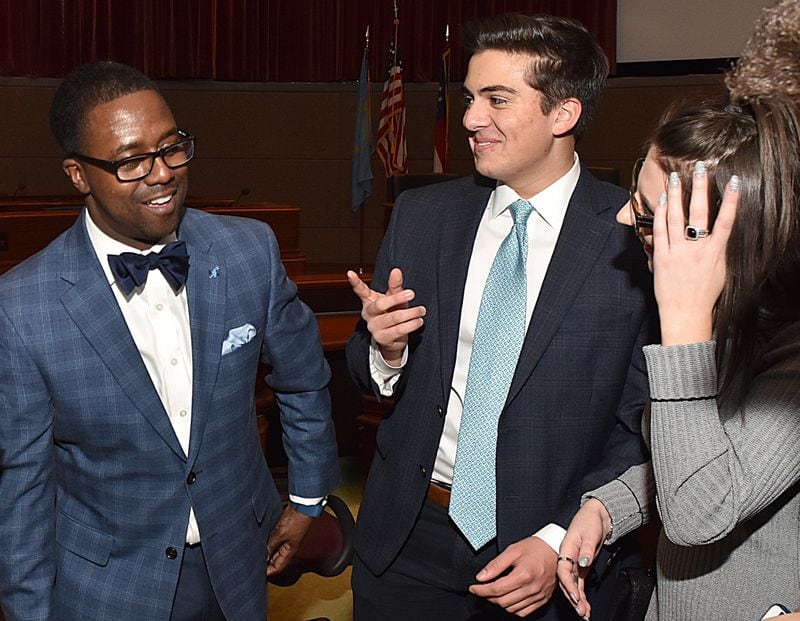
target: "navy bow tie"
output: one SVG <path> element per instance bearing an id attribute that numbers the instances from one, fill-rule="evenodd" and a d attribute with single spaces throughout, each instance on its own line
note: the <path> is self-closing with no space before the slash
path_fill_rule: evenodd
<path id="1" fill-rule="evenodd" d="M 116 282 L 125 295 L 130 295 L 134 289 L 145 284 L 150 270 L 159 269 L 170 286 L 177 293 L 185 283 L 188 274 L 189 264 L 189 259 L 184 241 L 180 240 L 168 244 L 159 252 L 152 252 L 148 254 L 128 253 L 123 253 L 119 255 L 108 255 L 108 261 Z"/>

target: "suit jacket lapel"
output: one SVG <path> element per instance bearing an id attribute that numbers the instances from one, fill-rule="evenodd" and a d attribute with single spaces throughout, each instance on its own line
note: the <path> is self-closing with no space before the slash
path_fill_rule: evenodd
<path id="1" fill-rule="evenodd" d="M 460 318 L 469 263 L 479 224 L 492 188 L 476 187 L 474 191 L 466 193 L 456 203 L 445 210 L 438 256 L 438 300 L 441 366 L 440 367 L 443 396 L 446 402 L 450 391 L 458 344 Z"/>
<path id="2" fill-rule="evenodd" d="M 570 201 L 555 250 L 549 266 L 532 316 L 509 392 L 507 403 L 512 400 L 521 389 L 535 368 L 565 316 L 567 311 L 599 256 L 614 226 L 613 222 L 598 216 L 598 212 L 607 210 L 609 206 L 592 204 L 589 186 L 593 181 L 584 170 Z"/>
<path id="3" fill-rule="evenodd" d="M 129 331 L 113 293 L 99 264 L 85 228 L 82 215 L 69 231 L 65 244 L 64 266 L 61 278 L 72 285 L 61 297 L 62 303 L 75 324 L 117 381 L 121 390 L 176 454 L 185 459 L 184 455 L 170 422 Z"/>
<path id="4" fill-rule="evenodd" d="M 197 234 L 196 228 L 187 216 L 181 227 L 180 238 L 187 242 L 190 264 L 187 287 L 192 343 L 193 379 L 192 408 L 192 422 L 189 457 L 190 462 L 195 459 L 199 450 L 208 416 L 209 406 L 214 390 L 221 357 L 222 344 L 226 335 L 225 320 L 227 284 L 227 271 L 223 261 L 210 252 L 210 244 Z"/>

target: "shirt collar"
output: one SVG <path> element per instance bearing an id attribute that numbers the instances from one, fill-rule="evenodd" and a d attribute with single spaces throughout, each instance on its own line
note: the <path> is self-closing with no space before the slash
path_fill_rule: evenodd
<path id="1" fill-rule="evenodd" d="M 163 241 L 163 243 L 156 244 L 144 251 L 125 244 L 111 237 L 101 230 L 93 220 L 88 210 L 84 208 L 85 221 L 87 231 L 90 241 L 104 273 L 109 284 L 113 284 L 115 280 L 110 268 L 107 258 L 108 255 L 118 255 L 124 252 L 130 252 L 140 254 L 144 254 L 160 251 L 166 244 L 176 240 L 177 236 L 174 232 Z"/>
<path id="2" fill-rule="evenodd" d="M 526 200 L 534 206 L 534 210 L 541 219 L 557 231 L 561 228 L 569 202 L 580 176 L 580 161 L 577 153 L 573 153 L 574 159 L 572 167 L 561 177 L 553 183 L 532 197 L 521 197 L 515 191 L 505 184 L 498 183 L 489 201 L 490 217 L 495 218 L 499 216 L 515 201 L 521 199 Z"/>

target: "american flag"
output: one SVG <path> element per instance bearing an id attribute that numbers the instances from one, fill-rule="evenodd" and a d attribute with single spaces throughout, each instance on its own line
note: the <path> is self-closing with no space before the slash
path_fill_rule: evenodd
<path id="1" fill-rule="evenodd" d="M 438 89 L 434 138 L 433 173 L 439 173 L 448 172 L 448 134 L 449 112 L 449 80 L 450 50 L 448 44 L 442 55 L 442 72 Z"/>
<path id="2" fill-rule="evenodd" d="M 395 16 L 394 25 L 394 37 L 390 47 L 390 66 L 383 90 L 378 120 L 376 143 L 376 151 L 383 165 L 386 177 L 407 172 L 407 158 L 405 128 L 406 124 L 406 112 L 400 63 L 398 59 L 397 48 L 397 33 L 399 21 Z"/>

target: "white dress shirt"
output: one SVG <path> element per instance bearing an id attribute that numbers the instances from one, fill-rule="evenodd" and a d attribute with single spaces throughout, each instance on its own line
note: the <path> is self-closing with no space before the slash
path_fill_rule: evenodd
<path id="1" fill-rule="evenodd" d="M 132 338 L 138 349 L 148 373 L 164 407 L 184 454 L 188 457 L 192 417 L 192 384 L 193 376 L 191 336 L 187 296 L 185 286 L 176 295 L 159 270 L 150 270 L 146 283 L 127 296 L 117 287 L 106 256 L 130 252 L 141 254 L 160 251 L 165 244 L 175 240 L 175 235 L 144 252 L 126 245 L 110 237 L 98 228 L 86 210 L 86 222 L 88 234 L 100 264 L 118 303 Z M 194 544 L 200 542 L 200 531 L 191 507 L 185 543 Z"/>
<path id="2" fill-rule="evenodd" d="M 567 173 L 542 191 L 531 197 L 521 197 L 508 186 L 499 183 L 490 196 L 478 229 L 471 256 L 464 290 L 455 365 L 444 428 L 440 441 L 432 477 L 436 481 L 451 485 L 465 392 L 474 336 L 481 299 L 491 266 L 502 242 L 513 227 L 513 216 L 508 208 L 513 202 L 521 198 L 531 203 L 534 209 L 527 223 L 529 244 L 526 268 L 527 294 L 525 323 L 529 323 L 563 223 L 568 204 L 580 176 L 579 156 L 575 153 L 573 165 Z M 373 377 L 383 395 L 390 396 L 407 360 L 407 350 L 399 367 L 391 367 L 383 359 L 373 340 L 370 356 Z M 534 534 L 541 538 L 557 552 L 566 531 L 556 524 L 550 524 Z"/>

